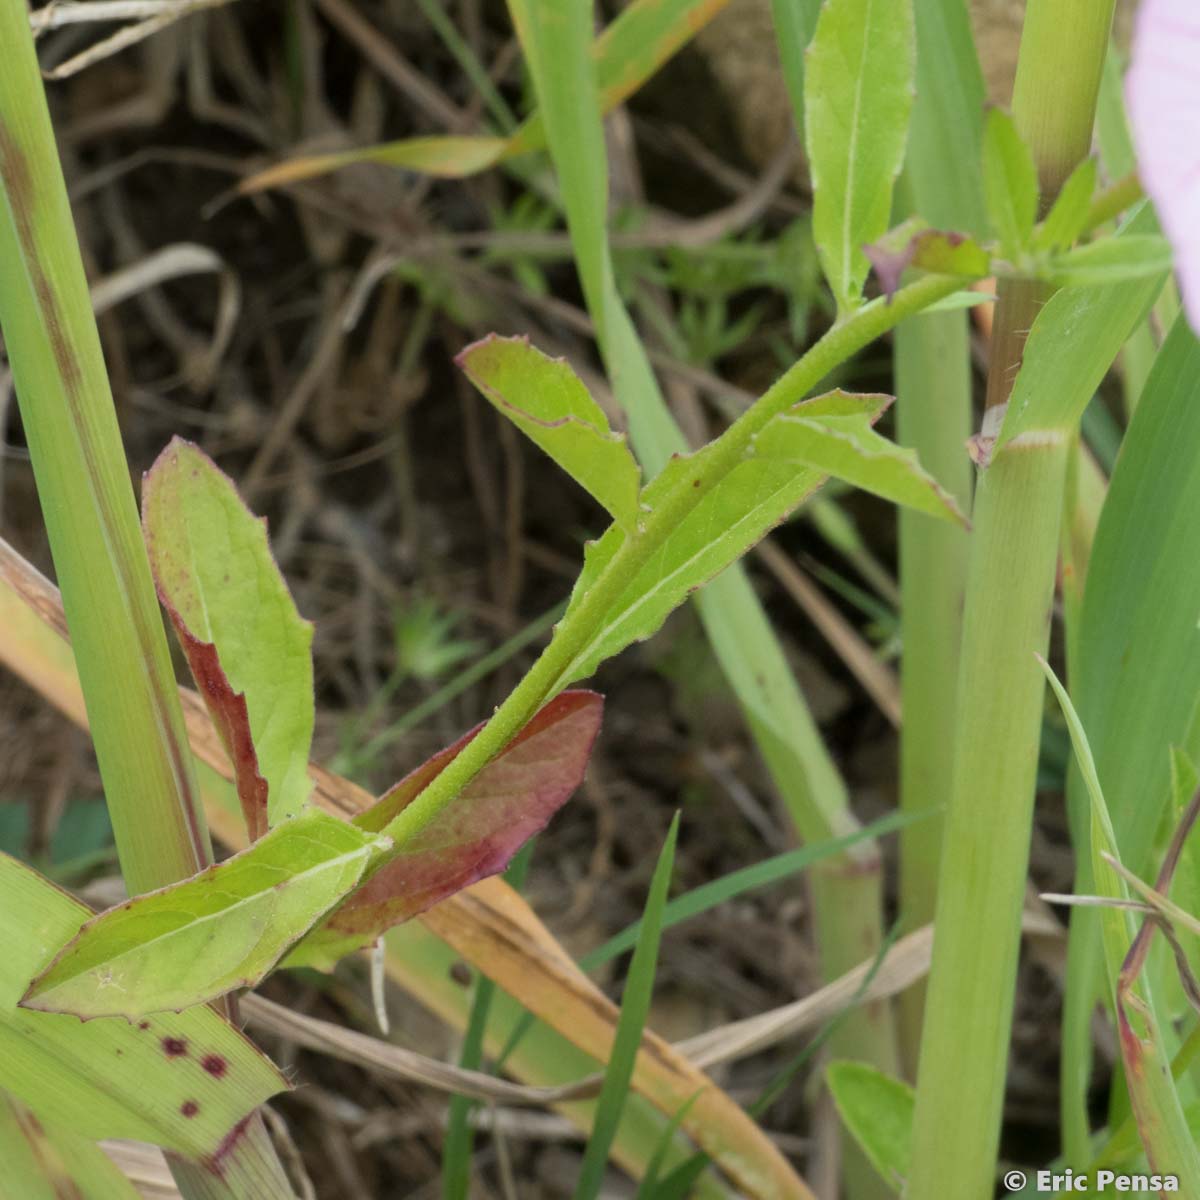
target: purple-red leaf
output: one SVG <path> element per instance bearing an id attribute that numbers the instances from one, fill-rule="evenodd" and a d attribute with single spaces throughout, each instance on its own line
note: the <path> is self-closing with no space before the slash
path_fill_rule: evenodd
<path id="1" fill-rule="evenodd" d="M 374 940 L 387 929 L 417 915 L 460 890 L 503 870 L 519 848 L 540 831 L 581 783 L 602 718 L 603 698 L 590 690 L 568 690 L 544 706 L 513 741 L 420 833 L 389 855 L 390 860 L 298 945 L 284 965 L 329 967 L 343 955 Z M 381 830 L 425 789 L 479 731 L 481 725 L 410 773 L 353 823 L 373 832 Z"/>

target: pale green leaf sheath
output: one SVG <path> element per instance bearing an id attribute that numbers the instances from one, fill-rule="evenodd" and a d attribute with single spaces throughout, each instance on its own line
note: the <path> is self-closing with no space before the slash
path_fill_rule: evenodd
<path id="1" fill-rule="evenodd" d="M 213 1161 L 228 1151 L 245 1117 L 270 1096 L 287 1088 L 286 1080 L 264 1055 L 211 1008 L 201 1007 L 179 1014 L 165 1014 L 133 1023 L 122 1020 L 79 1021 L 73 1016 L 31 1011 L 17 1006 L 31 976 L 47 966 L 57 949 L 76 934 L 91 912 L 19 861 L 0 854 L 0 936 L 5 952 L 0 957 L 0 1084 L 43 1120 L 52 1120 L 89 1139 L 120 1138 L 148 1141 L 192 1159 Z"/>
<path id="2" fill-rule="evenodd" d="M 88 1017 L 121 1015 L 131 1019 L 149 1013 L 187 1008 L 262 979 L 286 951 L 359 882 L 370 859 L 391 847 L 391 841 L 314 809 L 309 809 L 278 826 L 248 849 L 182 883 L 138 897 L 93 918 L 34 981 L 21 1003 L 26 1008 Z"/>
<path id="3" fill-rule="evenodd" d="M 807 57 L 805 80 L 806 143 L 814 191 L 813 232 L 823 268 L 842 314 L 858 305 L 869 267 L 863 246 L 878 240 L 888 226 L 894 184 L 903 160 L 913 96 L 915 52 L 912 0 L 829 0 L 823 7 Z"/>
<path id="4" fill-rule="evenodd" d="M 175 437 L 148 472 L 143 485 L 143 527 L 156 586 L 182 644 L 193 675 L 234 766 L 238 791 L 251 840 L 261 836 L 269 826 L 300 811 L 309 796 L 308 757 L 315 718 L 311 653 L 312 625 L 301 618 L 270 552 L 264 519 L 255 518 L 242 502 L 233 484 L 197 446 Z"/>
<path id="5" fill-rule="evenodd" d="M 548 357 L 523 338 L 504 338 L 492 335 L 464 349 L 455 360 L 478 390 L 504 415 L 595 498 L 628 531 L 632 531 L 637 519 L 640 472 L 623 434 L 613 433 L 602 410 L 566 361 Z"/>

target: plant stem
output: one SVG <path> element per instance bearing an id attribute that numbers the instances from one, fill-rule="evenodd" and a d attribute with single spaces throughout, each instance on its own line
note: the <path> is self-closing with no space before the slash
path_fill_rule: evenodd
<path id="1" fill-rule="evenodd" d="M 695 468 L 684 485 L 664 494 L 637 536 L 628 537 L 587 592 L 557 627 L 554 637 L 537 661 L 476 737 L 436 779 L 385 828 L 384 834 L 401 842 L 422 830 L 571 678 L 571 672 L 606 613 L 628 583 L 714 483 L 740 462 L 752 439 L 772 418 L 805 397 L 825 376 L 884 332 L 958 289 L 958 279 L 929 275 L 899 290 L 889 305 L 877 300 L 832 328 L 720 437 L 694 456 Z M 690 484 L 697 476 L 703 481 L 699 489 Z"/>
<path id="2" fill-rule="evenodd" d="M 1044 682 L 1033 653 L 1046 651 L 1068 439 L 1060 434 L 1028 434 L 1003 447 L 981 478 L 977 497 L 961 656 L 957 745 L 937 901 L 934 956 L 928 988 L 914 1123 L 913 1160 L 908 1195 L 913 1200 L 984 1200 L 993 1190 L 1027 864 Z"/>
<path id="3" fill-rule="evenodd" d="M 911 813 L 945 807 L 950 799 L 957 712 L 958 664 L 969 541 L 967 531 L 916 512 L 900 511 L 899 548 L 903 652 L 901 678 L 904 719 L 900 745 L 900 801 L 902 809 Z M 963 313 L 925 315 L 906 322 L 896 335 L 897 441 L 916 448 L 925 468 L 953 493 L 964 511 L 970 511 L 971 467 L 965 448 L 971 421 L 971 380 L 968 329 Z M 933 921 L 943 833 L 941 816 L 905 827 L 900 834 L 900 907 L 906 932 Z M 901 1043 L 908 1075 L 915 1077 L 926 990 L 923 980 L 899 997 Z"/>
<path id="4" fill-rule="evenodd" d="M 1031 431 L 1004 446 L 984 472 L 979 485 L 968 580 L 958 697 L 959 726 L 937 904 L 936 930 L 918 1077 L 909 1198 L 923 1200 L 949 1195 L 958 1200 L 983 1200 L 993 1192 L 1013 1002 L 1044 688 L 1033 652 L 1046 653 L 1069 435 Z M 1045 207 L 1088 149 L 1113 7 L 1112 0 L 1028 0 L 1013 106 L 1018 129 L 1033 151 Z M 1020 363 L 1024 341 L 1043 296 L 1038 285 L 1015 279 L 1000 288 L 988 385 L 988 407 L 1006 404 Z"/>
<path id="5" fill-rule="evenodd" d="M 1048 207 L 1071 172 L 1090 152 L 1097 99 L 1110 37 L 1115 0 L 1027 0 L 1012 105 L 1013 117 L 1037 164 L 1043 209 Z"/>
<path id="6" fill-rule="evenodd" d="M 72 635 L 123 872 L 131 893 L 157 888 L 198 872 L 212 858 L 184 732 L 167 647 L 150 573 L 44 93 L 23 0 L 0 0 L 0 186 L 0 316 L 52 551 Z"/>
<path id="7" fill-rule="evenodd" d="M 0 318 L 70 632 L 124 878 L 131 895 L 158 888 L 195 874 L 212 860 L 211 847 L 112 399 L 24 0 L 0 0 Z M 259 1117 L 252 1117 L 218 1172 L 209 1167 L 173 1161 L 177 1182 L 188 1199 L 251 1194 L 265 1198 L 293 1195 Z"/>

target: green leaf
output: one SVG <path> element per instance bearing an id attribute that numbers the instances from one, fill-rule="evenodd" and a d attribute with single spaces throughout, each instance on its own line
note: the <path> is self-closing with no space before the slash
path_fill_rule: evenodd
<path id="1" fill-rule="evenodd" d="M 861 1062 L 839 1061 L 831 1063 L 826 1070 L 826 1080 L 842 1120 L 879 1174 L 890 1187 L 900 1190 L 909 1173 L 915 1093 L 909 1085 Z"/>
<path id="2" fill-rule="evenodd" d="M 0 856 L 0 1013 L 0 1084 L 46 1121 L 54 1121 L 89 1139 L 120 1138 L 151 1142 L 195 1159 L 212 1158 L 246 1114 L 289 1085 L 275 1067 L 242 1035 L 210 1008 L 200 1007 L 181 1014 L 166 1014 L 131 1024 L 121 1019 L 81 1022 L 72 1016 L 29 1011 L 17 1006 L 30 978 L 46 966 L 63 943 L 74 936 L 91 912 L 12 857 Z"/>
<path id="3" fill-rule="evenodd" d="M 1171 267 L 1172 257 L 1170 245 L 1165 238 L 1153 233 L 1104 239 L 1076 248 L 1051 260 L 1043 272 L 1053 282 L 1061 286 L 1112 284 L 1149 277 L 1161 278 Z"/>
<path id="4" fill-rule="evenodd" d="M 862 247 L 878 239 L 888 226 L 894 184 L 902 163 L 912 103 L 915 62 L 914 26 L 911 0 L 826 0 L 808 53 L 805 81 L 805 137 L 814 191 L 813 232 L 822 266 L 842 313 L 858 305 L 869 264 Z"/>
<path id="5" fill-rule="evenodd" d="M 12 1097 L 0 1093 L 0 1157 L 6 1180 L 5 1193 L 20 1200 L 138 1200 L 138 1192 L 97 1144 L 64 1125 L 40 1119 Z"/>
<path id="6" fill-rule="evenodd" d="M 966 526 L 967 522 L 954 498 L 923 470 L 914 451 L 900 447 L 874 432 L 871 419 L 864 415 L 804 417 L 802 407 L 773 419 L 753 443 L 756 456 L 765 460 L 789 462 L 833 476 L 900 505 Z"/>
<path id="7" fill-rule="evenodd" d="M 48 967 L 37 975 L 22 1001 L 21 1007 L 88 1017 L 119 1015 L 131 1018 L 203 1003 L 236 988 L 256 985 L 291 946 L 358 883 L 370 859 L 390 847 L 390 841 L 310 807 L 277 827 L 248 849 L 180 884 L 139 896 L 88 921 Z"/>
<path id="8" fill-rule="evenodd" d="M 1065 250 L 1074 244 L 1083 233 L 1096 183 L 1097 171 L 1095 159 L 1088 158 L 1079 164 L 1064 183 L 1050 211 L 1034 233 L 1033 248 L 1038 251 Z"/>
<path id="9" fill-rule="evenodd" d="M 676 458 L 642 491 L 642 504 L 650 509 L 680 487 L 692 487 L 702 497 L 649 562 L 638 571 L 564 673 L 563 684 L 589 676 L 599 663 L 633 642 L 648 639 L 689 595 L 729 566 L 818 488 L 826 477 L 821 471 L 797 465 L 790 460 L 751 455 L 713 482 L 705 473 L 706 450 Z M 835 394 L 798 404 L 791 412 L 806 415 L 847 415 L 855 410 L 876 418 L 886 406 L 888 397 Z M 584 568 L 573 591 L 571 605 L 577 605 L 626 538 L 615 525 L 587 549 Z"/>
<path id="10" fill-rule="evenodd" d="M 346 953 L 375 941 L 386 930 L 413 917 L 460 890 L 504 869 L 517 850 L 540 831 L 581 784 L 601 722 L 604 701 L 595 692 L 566 691 L 545 705 L 508 746 L 487 765 L 427 827 L 395 849 L 375 872 L 293 950 L 285 965 L 330 968 Z M 483 727 L 479 726 L 411 772 L 353 823 L 367 831 L 381 831 L 437 777 Z"/>
<path id="11" fill-rule="evenodd" d="M 233 484 L 197 446 L 175 437 L 146 475 L 143 490 L 143 528 L 158 592 L 176 630 L 204 701 L 235 767 L 238 790 L 251 839 L 261 836 L 269 826 L 299 812 L 309 796 L 308 760 L 314 720 L 311 648 L 312 626 L 299 615 L 269 549 L 265 520 L 255 518 L 241 501 Z"/>
<path id="12" fill-rule="evenodd" d="M 663 913 L 670 887 L 680 815 L 676 813 L 656 865 L 642 919 L 642 927 L 624 987 L 620 1014 L 593 1125 L 574 1193 L 574 1200 L 591 1200 L 599 1195 L 607 1165 L 608 1156 L 626 1100 L 653 993 Z"/>
<path id="13" fill-rule="evenodd" d="M 488 400 L 585 489 L 628 531 L 633 531 L 637 519 L 640 472 L 623 434 L 612 433 L 605 415 L 566 360 L 549 358 L 530 344 L 527 338 L 503 338 L 493 335 L 466 348 L 455 361 Z"/>
<path id="14" fill-rule="evenodd" d="M 1037 214 L 1039 195 L 1037 172 L 1031 152 L 1021 137 L 1011 116 L 995 108 L 988 115 L 985 125 L 983 147 L 983 175 L 985 200 L 991 227 L 1007 257 L 1015 261 L 1029 245 Z"/>

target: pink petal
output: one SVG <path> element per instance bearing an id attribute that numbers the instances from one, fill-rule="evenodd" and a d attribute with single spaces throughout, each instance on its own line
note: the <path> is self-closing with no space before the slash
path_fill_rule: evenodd
<path id="1" fill-rule="evenodd" d="M 1142 0 L 1136 21 L 1132 60 L 1126 79 L 1127 106 L 1137 152 L 1140 178 L 1158 213 L 1163 229 L 1172 245 L 1186 312 L 1191 328 L 1200 333 L 1200 7 L 1195 0 Z"/>

